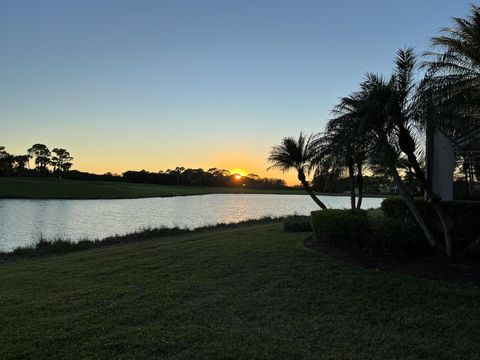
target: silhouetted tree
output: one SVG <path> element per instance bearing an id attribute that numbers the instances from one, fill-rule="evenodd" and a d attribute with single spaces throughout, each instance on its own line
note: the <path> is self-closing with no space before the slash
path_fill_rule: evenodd
<path id="1" fill-rule="evenodd" d="M 10 176 L 13 170 L 14 156 L 10 154 L 6 151 L 4 146 L 0 146 L 0 170 L 4 177 L 5 176 Z"/>
<path id="2" fill-rule="evenodd" d="M 50 151 L 46 145 L 42 144 L 34 144 L 32 147 L 27 150 L 28 154 L 31 156 L 35 158 L 35 162 L 37 170 L 43 174 L 45 176 L 48 171 L 47 167 L 50 163 L 51 152 Z"/>
<path id="3" fill-rule="evenodd" d="M 15 155 L 14 158 L 15 170 L 19 176 L 21 176 L 25 174 L 29 166 L 29 162 L 30 156 L 28 155 Z"/>
<path id="4" fill-rule="evenodd" d="M 54 172 L 58 173 L 61 172 L 67 172 L 71 167 L 73 158 L 68 151 L 62 148 L 55 148 L 51 151 L 56 155 L 51 158 L 51 164 L 54 168 Z"/>
<path id="5" fill-rule="evenodd" d="M 365 81 L 360 85 L 360 90 L 340 100 L 340 104 L 336 108 L 337 116 L 352 120 L 355 126 L 357 136 L 361 138 L 372 138 L 372 146 L 368 154 L 368 159 L 372 166 L 382 166 L 389 175 L 393 177 L 407 206 L 432 246 L 436 245 L 435 239 L 415 204 L 411 196 L 407 193 L 397 169 L 399 154 L 397 142 L 395 122 L 391 120 L 393 115 L 398 113 L 398 101 L 396 101 L 396 90 L 394 77 L 387 82 L 383 77 L 371 74 L 367 74 Z"/>
<path id="6" fill-rule="evenodd" d="M 318 154 L 318 149 L 315 145 L 315 138 L 311 135 L 307 137 L 301 132 L 298 138 L 288 137 L 283 138 L 280 144 L 273 146 L 268 157 L 268 161 L 272 164 L 268 169 L 277 169 L 283 172 L 285 172 L 293 169 L 296 170 L 298 179 L 316 204 L 323 209 L 327 209 L 326 205 L 315 195 L 306 178 L 306 175 L 310 173 L 315 166 L 313 162 L 316 158 Z"/>

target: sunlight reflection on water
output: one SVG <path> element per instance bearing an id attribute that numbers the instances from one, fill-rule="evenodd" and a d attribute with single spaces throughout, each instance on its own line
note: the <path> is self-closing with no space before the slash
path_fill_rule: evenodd
<path id="1" fill-rule="evenodd" d="M 228 223 L 270 216 L 282 216 L 294 214 L 307 214 L 318 208 L 308 196 L 294 195 L 247 194 L 213 194 L 178 197 L 116 200 L 16 200 L 10 199 L 0 200 L 0 251 L 6 251 L 36 242 L 42 236 L 48 239 L 61 237 L 76 240 L 84 238 L 95 239 L 117 234 L 123 234 L 146 227 L 175 226 L 192 228 L 220 223 Z M 345 196 L 320 196 L 327 206 L 333 208 L 348 208 L 350 199 Z M 363 208 L 379 208 L 382 198 L 364 198 Z"/>

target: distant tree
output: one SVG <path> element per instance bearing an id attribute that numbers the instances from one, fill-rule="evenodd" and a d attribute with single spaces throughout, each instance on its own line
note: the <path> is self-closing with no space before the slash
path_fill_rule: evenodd
<path id="1" fill-rule="evenodd" d="M 17 156 L 14 156 L 15 172 L 16 171 L 18 175 L 23 175 L 27 170 L 29 166 L 29 162 L 30 156 L 28 155 L 15 155 Z"/>
<path id="2" fill-rule="evenodd" d="M 168 169 L 166 172 L 175 177 L 176 181 L 176 185 L 181 185 L 183 184 L 182 180 L 182 174 L 185 170 L 185 168 L 183 167 L 177 167 L 173 170 Z"/>
<path id="3" fill-rule="evenodd" d="M 51 151 L 55 154 L 51 159 L 51 164 L 54 168 L 54 172 L 58 173 L 61 172 L 67 172 L 71 167 L 73 158 L 68 151 L 62 148 L 55 148 Z"/>
<path id="4" fill-rule="evenodd" d="M 4 146 L 0 146 L 0 170 L 3 176 L 10 176 L 13 170 L 13 166 L 14 156 L 10 154 L 6 151 Z"/>
<path id="5" fill-rule="evenodd" d="M 326 205 L 316 196 L 306 178 L 306 174 L 307 176 L 315 166 L 312 160 L 316 159 L 318 150 L 315 145 L 315 137 L 311 135 L 307 137 L 302 132 L 297 139 L 290 137 L 283 138 L 280 144 L 273 146 L 268 157 L 268 161 L 272 164 L 268 169 L 277 169 L 283 172 L 288 171 L 292 169 L 296 170 L 298 179 L 301 183 L 307 192 L 318 206 L 323 209 L 327 209 Z"/>
<path id="6" fill-rule="evenodd" d="M 43 144 L 35 144 L 31 147 L 27 151 L 29 155 L 35 158 L 36 169 L 40 172 L 45 176 L 48 171 L 47 167 L 50 163 L 51 157 L 51 153 L 47 146 Z"/>

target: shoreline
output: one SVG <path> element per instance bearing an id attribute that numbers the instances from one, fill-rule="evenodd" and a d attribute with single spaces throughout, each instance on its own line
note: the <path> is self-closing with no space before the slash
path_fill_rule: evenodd
<path id="1" fill-rule="evenodd" d="M 0 200 L 126 200 L 145 199 L 160 198 L 183 197 L 193 196 L 216 195 L 276 195 L 283 196 L 287 195 L 302 196 L 308 196 L 308 193 L 293 193 L 267 192 L 252 190 L 252 192 L 211 192 L 188 194 L 169 194 L 154 196 L 119 197 L 36 197 L 14 196 L 0 196 Z M 349 195 L 345 193 L 316 193 L 317 196 L 344 197 L 349 197 Z M 384 198 L 390 195 L 374 194 L 367 194 L 362 198 Z"/>
<path id="2" fill-rule="evenodd" d="M 0 200 L 12 199 L 17 200 L 104 200 L 127 199 L 142 199 L 149 198 L 219 194 L 244 194 L 267 195 L 307 195 L 306 191 L 300 188 L 278 189 L 254 189 L 239 187 L 211 187 L 189 186 L 166 185 L 139 183 L 96 181 L 45 178 L 0 178 Z M 315 193 L 319 196 L 334 196 L 349 197 L 349 192 L 340 193 Z M 364 194 L 365 198 L 382 198 L 388 196 L 384 194 Z"/>
<path id="3" fill-rule="evenodd" d="M 257 219 L 253 219 L 230 223 L 218 223 L 214 225 L 208 225 L 197 227 L 192 229 L 185 227 L 159 227 L 145 228 L 123 234 L 118 234 L 101 238 L 89 238 L 74 240 L 67 238 L 61 238 L 41 239 L 35 243 L 25 246 L 20 246 L 8 251 L 0 251 L 0 263 L 7 261 L 13 261 L 22 258 L 26 258 L 41 257 L 49 255 L 60 255 L 68 253 L 115 245 L 133 243 L 141 241 L 171 237 L 176 237 L 189 234 L 195 234 L 224 229 L 233 229 L 241 227 L 266 224 L 270 224 L 284 221 L 289 218 L 308 218 L 308 216 L 290 215 L 291 216 L 276 217 L 268 216 Z"/>

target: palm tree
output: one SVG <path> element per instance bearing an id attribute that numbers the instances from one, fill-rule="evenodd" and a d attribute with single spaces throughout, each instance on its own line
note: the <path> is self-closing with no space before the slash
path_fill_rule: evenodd
<path id="1" fill-rule="evenodd" d="M 472 3 L 469 15 L 465 18 L 452 17 L 452 26 L 441 29 L 439 35 L 432 38 L 431 43 L 432 50 L 425 53 L 426 60 L 422 66 L 428 69 L 428 75 L 422 85 L 422 93 L 426 104 L 430 102 L 429 126 L 433 129 L 455 136 L 467 135 L 478 128 L 480 123 L 480 94 L 478 90 L 480 86 L 480 8 Z"/>
<path id="2" fill-rule="evenodd" d="M 431 246 L 436 246 L 435 238 L 427 226 L 411 196 L 407 193 L 397 169 L 399 155 L 397 131 L 396 123 L 392 119 L 394 115 L 399 113 L 399 106 L 395 76 L 387 81 L 383 77 L 368 73 L 365 80 L 361 85 L 359 91 L 341 99 L 334 111 L 337 120 L 349 122 L 352 127 L 351 136 L 370 140 L 372 145 L 366 153 L 372 165 L 379 165 L 385 168 L 385 172 L 392 176 L 407 206 L 424 233 Z"/>
<path id="3" fill-rule="evenodd" d="M 363 171 L 367 158 L 367 154 L 372 143 L 368 137 L 368 133 L 360 134 L 357 131 L 358 123 L 360 119 L 355 117 L 353 113 L 343 113 L 339 112 L 337 117 L 332 119 L 328 122 L 325 136 L 323 138 L 320 155 L 323 159 L 324 165 L 336 172 L 343 172 L 346 168 L 349 177 L 351 204 L 351 209 L 360 209 L 363 198 Z M 355 202 L 356 195 L 355 190 L 356 184 L 358 187 L 358 200 Z M 358 173 L 355 177 L 355 171 Z M 335 108 L 333 113 L 336 114 Z"/>
<path id="4" fill-rule="evenodd" d="M 361 92 L 357 93 L 355 97 L 347 102 L 347 108 L 357 101 L 363 102 L 363 118 L 365 122 L 364 127 L 375 133 L 384 152 L 393 159 L 381 159 L 381 162 L 387 162 L 392 176 L 400 189 L 404 188 L 397 170 L 398 162 L 398 154 L 394 159 L 395 147 L 406 155 L 414 171 L 415 177 L 419 180 L 427 195 L 442 225 L 445 241 L 446 252 L 449 257 L 452 252 L 450 229 L 451 221 L 443 208 L 439 197 L 434 194 L 417 157 L 417 143 L 415 134 L 418 117 L 417 112 L 416 95 L 417 87 L 414 81 L 414 71 L 416 67 L 414 49 L 408 48 L 399 50 L 395 59 L 396 69 L 388 81 L 378 76 L 368 74 L 367 79 L 363 84 Z M 431 244 L 435 245 L 434 238 L 426 235 Z M 408 205 L 411 201 L 410 196 L 404 198 Z M 412 207 L 410 211 L 416 211 Z"/>
<path id="5" fill-rule="evenodd" d="M 440 199 L 434 192 L 417 157 L 417 142 L 415 138 L 415 127 L 418 123 L 418 120 L 423 121 L 422 116 L 417 113 L 418 103 L 415 101 L 422 98 L 421 89 L 416 84 L 414 80 L 414 71 L 416 68 L 416 57 L 412 48 L 407 48 L 398 50 L 395 61 L 396 69 L 392 77 L 391 82 L 393 87 L 391 103 L 391 110 L 390 117 L 393 124 L 393 129 L 398 139 L 398 144 L 401 151 L 406 155 L 408 160 L 414 171 L 415 176 L 420 182 L 428 198 L 442 225 L 444 235 L 446 252 L 449 257 L 452 253 L 452 243 L 450 229 L 451 220 L 444 210 Z"/>
<path id="6" fill-rule="evenodd" d="M 280 144 L 273 146 L 268 157 L 268 161 L 272 164 L 268 169 L 277 169 L 283 172 L 286 172 L 292 169 L 297 171 L 298 180 L 299 180 L 307 192 L 318 206 L 324 210 L 327 209 L 326 205 L 315 195 L 306 178 L 315 165 L 312 161 L 317 158 L 316 138 L 312 135 L 307 137 L 302 132 L 297 139 L 290 137 L 283 138 Z"/>
<path id="7" fill-rule="evenodd" d="M 445 27 L 440 30 L 440 35 L 433 37 L 431 41 L 432 49 L 424 54 L 429 60 L 425 61 L 424 66 L 428 68 L 432 76 L 434 76 L 438 79 L 448 83 L 452 94 L 470 93 L 478 98 L 478 87 L 480 83 L 480 8 L 472 3 L 470 13 L 466 18 L 452 17 L 452 27 Z"/>

